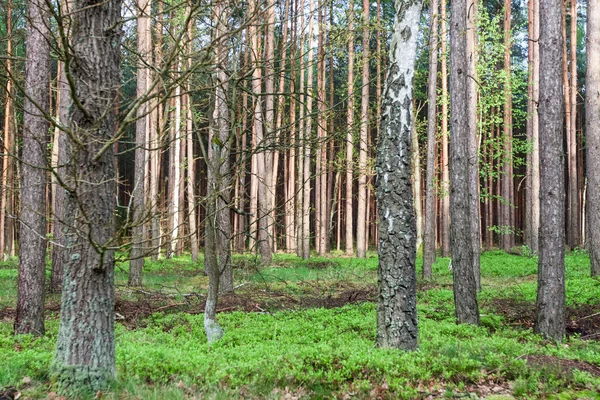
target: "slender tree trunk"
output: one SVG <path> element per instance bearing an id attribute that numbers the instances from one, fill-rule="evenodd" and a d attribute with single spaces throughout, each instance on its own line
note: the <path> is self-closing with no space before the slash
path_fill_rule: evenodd
<path id="1" fill-rule="evenodd" d="M 587 207 L 586 211 L 587 219 L 588 248 L 590 252 L 591 275 L 595 277 L 600 276 L 600 175 L 596 172 L 600 170 L 600 4 L 599 0 L 589 0 L 587 14 L 587 47 L 586 92 L 585 106 L 587 162 Z"/>
<path id="2" fill-rule="evenodd" d="M 473 128 L 469 125 L 473 122 L 469 115 L 470 110 L 468 89 L 470 77 L 469 58 L 473 54 L 468 52 L 466 32 L 468 20 L 467 0 L 457 0 L 452 3 L 450 28 L 450 61 L 452 66 L 450 75 L 451 113 L 451 125 L 452 137 L 450 143 L 451 162 L 450 166 L 451 238 L 451 242 L 454 289 L 454 299 L 456 307 L 456 318 L 459 323 L 479 324 L 479 315 L 477 299 L 477 284 L 473 266 L 476 255 L 473 245 L 472 235 L 465 235 L 465 226 L 473 230 L 471 214 L 470 165 L 470 138 Z"/>
<path id="3" fill-rule="evenodd" d="M 418 253 L 423 241 L 423 226 L 422 193 L 421 189 L 422 185 L 421 169 L 421 165 L 419 152 L 418 133 L 417 135 L 416 123 L 412 123 L 411 128 L 411 141 L 412 163 L 413 172 L 411 176 L 413 177 L 412 187 L 413 189 L 413 200 L 415 212 L 416 224 L 416 249 Z M 413 118 L 415 118 L 419 113 L 415 106 L 415 100 L 413 96 L 412 103 L 413 101 Z"/>
<path id="4" fill-rule="evenodd" d="M 128 286 L 142 286 L 142 273 L 146 251 L 145 246 L 145 234 L 147 225 L 145 220 L 146 206 L 144 197 L 147 165 L 146 166 L 147 150 L 148 144 L 146 139 L 149 115 L 148 101 L 144 101 L 137 110 L 135 161 L 135 173 L 130 212 L 130 223 L 132 223 L 132 243 L 130 253 L 130 266 Z M 147 97 L 149 68 L 147 66 L 151 64 L 150 17 L 151 4 L 149 0 L 137 0 L 138 11 L 137 26 L 137 44 L 139 56 L 137 72 L 137 98 Z"/>
<path id="5" fill-rule="evenodd" d="M 304 167 L 303 175 L 304 179 L 303 196 L 303 259 L 308 259 L 310 256 L 310 169 L 310 162 L 311 152 L 310 141 L 312 130 L 312 112 L 314 91 L 313 84 L 313 73 L 314 67 L 313 63 L 314 55 L 314 0 L 309 0 L 309 7 L 308 50 L 307 63 L 306 106 L 306 117 L 304 139 Z"/>
<path id="6" fill-rule="evenodd" d="M 41 335 L 45 334 L 44 321 L 46 234 L 46 192 L 47 177 L 46 172 L 47 162 L 46 158 L 49 123 L 45 116 L 50 114 L 50 76 L 51 72 L 49 14 L 47 3 L 37 0 L 29 0 L 27 4 L 28 12 L 25 89 L 26 95 L 24 102 L 22 147 L 26 160 L 22 164 L 19 263 L 17 305 L 15 321 L 15 333 Z"/>
<path id="7" fill-rule="evenodd" d="M 367 226 L 366 222 L 367 194 L 367 156 L 369 116 L 369 49 L 370 29 L 369 24 L 370 20 L 369 16 L 370 2 L 367 0 L 363 0 L 363 15 L 362 68 L 361 114 L 359 149 L 358 180 L 358 201 L 357 224 L 356 238 L 357 242 L 357 256 L 360 258 L 366 258 L 366 232 Z"/>
<path id="8" fill-rule="evenodd" d="M 407 2 L 397 1 L 395 5 L 396 19 L 390 53 L 390 63 L 383 99 L 382 129 L 377 150 L 377 193 L 380 221 L 377 320 L 377 334 L 376 343 L 378 347 L 411 350 L 416 349 L 418 336 L 416 298 L 415 242 L 416 237 L 415 220 L 412 198 L 410 158 L 412 113 L 412 85 L 421 7 L 421 1 Z"/>
<path id="9" fill-rule="evenodd" d="M 569 146 L 567 151 L 568 157 L 569 170 L 568 174 L 569 180 L 569 214 L 570 226 L 568 242 L 570 248 L 574 249 L 580 245 L 580 227 L 579 223 L 580 207 L 577 162 L 577 137 L 576 133 L 577 129 L 577 59 L 577 0 L 571 0 L 570 21 L 570 87 L 569 91 L 570 97 L 570 117 Z"/>
<path id="10" fill-rule="evenodd" d="M 347 122 L 346 149 L 346 176 L 345 199 L 345 254 L 349 256 L 353 255 L 353 243 L 354 239 L 353 230 L 353 174 L 354 164 L 353 160 L 354 146 L 354 54 L 354 20 L 355 16 L 354 11 L 354 0 L 349 0 L 348 23 L 348 77 L 347 81 L 348 89 Z"/>
<path id="11" fill-rule="evenodd" d="M 477 289 L 481 290 L 480 273 L 480 253 L 481 237 L 480 214 L 479 175 L 479 143 L 477 131 L 477 79 L 476 74 L 477 50 L 477 38 L 476 25 L 478 10 L 478 2 L 475 0 L 468 0 L 467 5 L 467 28 L 466 32 L 468 67 L 467 91 L 468 111 L 467 115 L 469 131 L 469 193 L 470 205 L 469 209 L 471 222 L 471 228 L 473 255 L 473 264 L 474 276 Z"/>
<path id="12" fill-rule="evenodd" d="M 259 192 L 264 191 L 264 196 L 259 195 L 259 210 L 262 204 L 263 214 L 259 213 L 260 221 L 264 224 L 260 232 L 264 234 L 263 240 L 259 238 L 261 244 L 261 262 L 269 264 L 275 245 L 275 211 L 274 207 L 275 201 L 275 185 L 274 156 L 273 145 L 276 141 L 277 133 L 274 129 L 275 116 L 274 95 L 274 71 L 274 54 L 275 4 L 274 0 L 266 0 L 267 22 L 266 20 L 264 72 L 265 105 L 263 142 L 261 146 L 264 150 L 264 155 L 258 159 L 259 163 Z M 261 158 L 264 158 L 264 168 L 261 174 Z"/>
<path id="13" fill-rule="evenodd" d="M 215 35 L 215 51 L 216 71 L 213 78 L 215 89 L 213 116 L 213 121 L 208 142 L 208 190 L 207 195 L 210 203 L 207 212 L 205 259 L 205 267 L 210 279 L 214 270 L 218 271 L 219 281 L 219 291 L 223 293 L 233 292 L 233 281 L 230 246 L 231 234 L 229 202 L 230 203 L 231 178 L 230 163 L 229 159 L 231 144 L 228 101 L 227 103 L 229 80 L 226 72 L 228 63 L 227 51 L 226 47 L 228 30 L 227 23 L 228 13 L 223 4 L 219 2 L 215 7 L 214 15 L 217 20 L 217 25 Z M 209 338 L 209 329 L 216 321 L 214 316 L 205 312 L 205 329 Z M 207 298 L 207 310 L 213 313 L 209 306 Z"/>
<path id="14" fill-rule="evenodd" d="M 436 208 L 435 206 L 437 189 L 435 176 L 437 117 L 437 77 L 438 73 L 437 69 L 438 57 L 438 29 L 439 6 L 437 0 L 432 0 L 430 6 L 430 40 L 428 90 L 427 145 L 426 186 L 425 224 L 423 257 L 423 277 L 426 279 L 432 279 L 432 266 L 436 258 Z"/>
<path id="15" fill-rule="evenodd" d="M 526 210 L 527 216 L 527 243 L 532 253 L 537 255 L 539 247 L 540 202 L 540 159 L 539 136 L 539 117 L 538 113 L 539 95 L 539 82 L 540 70 L 539 47 L 540 15 L 540 0 L 531 0 L 530 11 L 531 16 L 530 21 L 531 25 L 529 30 L 532 52 L 531 56 L 532 60 L 532 65 L 530 77 L 531 96 L 530 133 L 528 137 L 532 145 L 532 150 L 529 158 L 528 171 L 530 186 L 528 193 Z"/>
<path id="16" fill-rule="evenodd" d="M 514 198 L 513 179 L 512 132 L 512 94 L 511 61 L 510 57 L 512 44 L 511 15 L 511 0 L 504 0 L 504 69 L 505 77 L 504 88 L 503 133 L 504 144 L 503 145 L 505 155 L 502 167 L 502 194 L 501 213 L 502 221 L 500 224 L 505 231 L 501 236 L 501 246 L 504 251 L 509 252 L 514 245 L 514 226 L 511 225 L 514 204 L 510 200 Z"/>
<path id="17" fill-rule="evenodd" d="M 7 0 L 6 9 L 6 58 L 5 65 L 7 77 L 6 90 L 6 101 L 4 117 L 4 138 L 3 142 L 4 152 L 2 174 L 0 205 L 0 255 L 4 258 L 6 258 L 5 250 L 7 246 L 7 230 L 13 226 L 9 222 L 9 205 L 12 197 L 8 188 L 14 184 L 12 171 L 14 163 L 14 149 L 15 125 L 14 110 L 15 88 L 13 80 L 13 76 L 14 72 L 13 67 L 13 31 L 12 27 L 13 21 L 12 13 L 13 9 L 13 5 L 12 0 Z"/>
<path id="18" fill-rule="evenodd" d="M 78 235 L 74 236 L 68 248 L 70 262 L 65 265 L 65 269 L 57 347 L 52 368 L 55 382 L 64 387 L 74 387 L 83 386 L 94 391 L 105 389 L 109 381 L 114 379 L 116 372 L 114 338 L 114 290 L 115 182 L 112 142 L 116 126 L 114 104 L 117 98 L 120 79 L 119 67 L 120 51 L 120 21 L 121 1 L 111 0 L 92 7 L 76 0 L 72 17 L 72 54 L 68 57 L 67 67 L 72 77 L 74 106 L 70 110 L 71 147 L 71 161 L 73 168 L 69 168 L 67 183 L 77 199 L 74 220 Z"/>
<path id="19" fill-rule="evenodd" d="M 442 175 L 441 185 L 443 194 L 441 211 L 442 225 L 441 233 L 442 241 L 442 257 L 449 257 L 450 253 L 450 190 L 448 140 L 449 136 L 448 127 L 448 105 L 449 101 L 448 90 L 447 49 L 447 23 L 446 0 L 441 0 L 441 63 L 442 99 L 441 144 L 442 149 L 441 153 Z"/>
<path id="20" fill-rule="evenodd" d="M 563 339 L 565 332 L 565 314 L 564 246 L 565 242 L 564 224 L 565 220 L 564 207 L 565 203 L 562 123 L 564 106 L 560 80 L 562 56 L 561 51 L 561 7 L 560 0 L 540 0 L 540 35 L 539 39 L 540 53 L 540 100 L 539 104 L 540 142 L 540 179 L 540 190 L 543 194 L 540 207 L 540 244 L 538 266 L 538 288 L 535 331 L 549 338 L 559 341 Z"/>

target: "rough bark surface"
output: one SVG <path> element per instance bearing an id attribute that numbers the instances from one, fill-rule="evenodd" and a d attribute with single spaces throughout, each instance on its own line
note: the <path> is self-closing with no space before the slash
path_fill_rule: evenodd
<path id="1" fill-rule="evenodd" d="M 547 337 L 558 341 L 562 339 L 565 333 L 565 284 L 564 275 L 565 223 L 565 190 L 563 136 L 564 98 L 562 94 L 561 69 L 562 61 L 561 0 L 540 0 L 540 35 L 539 39 L 540 55 L 539 119 L 540 167 L 540 234 L 538 268 L 538 289 L 536 309 L 535 331 Z"/>
<path id="2" fill-rule="evenodd" d="M 451 243 L 454 289 L 454 297 L 456 308 L 456 318 L 459 323 L 479 324 L 479 316 L 477 300 L 477 284 L 475 279 L 473 266 L 474 250 L 471 230 L 464 227 L 471 227 L 469 184 L 470 159 L 469 146 L 471 131 L 469 124 L 469 107 L 467 95 L 469 63 L 467 52 L 466 34 L 467 24 L 467 0 L 457 0 L 452 3 L 451 13 L 450 44 L 452 51 L 450 55 L 451 69 L 450 77 L 451 113 L 451 127 L 450 150 L 451 157 L 450 172 Z"/>
<path id="3" fill-rule="evenodd" d="M 57 347 L 52 369 L 59 386 L 71 390 L 83 389 L 96 391 L 105 388 L 116 375 L 114 337 L 114 250 L 115 168 L 112 142 L 116 125 L 114 103 L 118 97 L 120 48 L 120 0 L 112 0 L 102 3 L 76 0 L 72 17 L 72 47 L 67 68 L 74 90 L 69 125 L 71 132 L 71 163 L 68 167 L 67 185 L 75 197 L 74 224 L 76 235 L 68 246 L 69 261 L 65 266 Z"/>
<path id="4" fill-rule="evenodd" d="M 41 0 L 31 0 L 27 2 L 28 12 L 26 68 L 25 84 L 26 96 L 24 102 L 22 149 L 25 158 L 21 164 L 21 189 L 20 234 L 18 284 L 18 294 L 15 324 L 15 334 L 31 333 L 37 335 L 44 335 L 44 321 L 46 233 L 46 158 L 49 123 L 44 114 L 50 114 L 49 95 L 49 80 L 51 72 L 49 38 L 50 34 L 47 4 Z"/>
<path id="5" fill-rule="evenodd" d="M 591 172 L 587 174 L 587 229 L 591 266 L 591 276 L 600 276 L 600 174 L 596 173 L 600 170 L 600 0 L 588 0 L 587 40 L 586 104 L 586 136 L 587 158 L 587 170 Z"/>
<path id="6" fill-rule="evenodd" d="M 442 109 L 441 123 L 442 149 L 441 153 L 442 175 L 441 185 L 443 194 L 441 212 L 442 226 L 441 230 L 442 246 L 442 257 L 450 257 L 450 206 L 449 187 L 450 183 L 449 168 L 449 156 L 448 152 L 449 148 L 448 121 L 448 81 L 447 58 L 447 4 L 446 0 L 441 0 L 441 19 L 440 23 L 441 27 L 441 65 Z"/>
<path id="7" fill-rule="evenodd" d="M 437 221 L 436 208 L 436 191 L 437 193 L 435 164 L 437 123 L 437 74 L 438 52 L 438 0 L 432 0 L 430 7 L 431 12 L 430 35 L 430 47 L 428 90 L 427 143 L 426 180 L 425 225 L 423 255 L 423 277 L 429 280 L 432 276 L 432 266 L 436 258 L 436 225 Z"/>
<path id="8" fill-rule="evenodd" d="M 379 260 L 377 318 L 377 346 L 411 350 L 416 349 L 418 336 L 416 298 L 415 244 L 416 240 L 415 214 L 412 201 L 411 174 L 411 137 L 413 80 L 417 38 L 422 2 L 395 0 L 395 15 L 396 19 L 390 52 L 390 63 L 383 96 L 382 111 L 382 131 L 379 138 L 376 165 L 376 190 L 380 220 L 379 231 Z"/>

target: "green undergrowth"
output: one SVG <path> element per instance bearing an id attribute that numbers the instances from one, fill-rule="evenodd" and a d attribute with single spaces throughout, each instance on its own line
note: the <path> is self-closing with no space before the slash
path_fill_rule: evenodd
<path id="1" fill-rule="evenodd" d="M 600 391 L 600 378 L 579 369 L 563 369 L 551 364 L 530 364 L 527 357 L 536 356 L 551 360 L 571 360 L 598 366 L 600 362 L 600 343 L 571 336 L 562 344 L 551 343 L 534 334 L 530 327 L 513 324 L 498 308 L 507 298 L 531 308 L 535 301 L 537 259 L 489 251 L 482 255 L 481 327 L 455 325 L 450 259 L 438 257 L 433 269 L 434 280 L 419 282 L 418 302 L 419 322 L 419 350 L 414 352 L 379 349 L 374 346 L 376 321 L 375 303 L 365 302 L 330 308 L 299 308 L 280 311 L 219 313 L 218 318 L 225 331 L 223 340 L 208 346 L 203 328 L 203 315 L 168 311 L 151 314 L 136 328 L 118 322 L 116 326 L 116 348 L 118 381 L 102 398 L 134 399 L 243 398 L 421 398 L 429 396 L 466 397 L 478 387 L 502 388 L 504 394 L 522 398 L 594 398 Z M 276 255 L 271 266 L 261 267 L 252 256 L 234 256 L 236 284 L 249 291 L 284 290 L 298 298 L 326 287 L 358 288 L 376 285 L 377 260 L 374 256 L 363 260 L 340 257 L 312 258 L 304 262 L 293 255 Z M 47 335 L 41 338 L 12 335 L 12 320 L 0 320 L 0 387 L 16 386 L 27 398 L 46 398 L 54 389 L 48 373 L 56 342 L 58 318 L 54 312 L 46 321 Z M 204 292 L 206 281 L 201 262 L 195 263 L 184 257 L 146 263 L 143 290 L 165 293 Z M 567 256 L 567 302 L 570 306 L 596 304 L 600 301 L 600 280 L 589 278 L 589 259 L 581 253 Z M 0 268 L 0 294 L 3 302 L 14 301 L 15 265 Z M 125 291 L 127 263 L 120 263 L 116 273 L 117 295 L 135 297 L 139 294 Z M 418 275 L 422 262 L 418 259 Z"/>

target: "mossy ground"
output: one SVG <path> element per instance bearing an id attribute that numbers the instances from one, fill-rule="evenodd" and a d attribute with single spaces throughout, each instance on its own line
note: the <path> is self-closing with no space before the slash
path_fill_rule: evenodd
<path id="1" fill-rule="evenodd" d="M 568 338 L 561 344 L 551 343 L 532 333 L 532 318 L 535 306 L 537 259 L 497 252 L 486 252 L 481 259 L 483 289 L 479 296 L 481 327 L 455 325 L 449 259 L 439 258 L 434 266 L 434 281 L 419 281 L 419 351 L 409 353 L 374 348 L 377 259 L 373 252 L 364 260 L 335 256 L 304 261 L 290 255 L 278 254 L 270 267 L 260 267 L 253 256 L 234 256 L 236 294 L 224 297 L 219 305 L 219 321 L 226 331 L 223 339 L 209 347 L 204 334 L 202 313 L 207 281 L 200 263 L 192 263 L 188 256 L 146 263 L 143 288 L 127 288 L 127 262 L 119 263 L 116 274 L 117 298 L 116 342 L 118 381 L 101 398 L 129 399 L 248 398 L 406 398 L 448 397 L 533 398 L 600 398 L 600 316 L 590 316 L 600 311 L 600 280 L 590 278 L 588 256 L 580 253 L 567 255 L 567 303 L 569 307 Z M 47 335 L 41 338 L 11 335 L 16 293 L 16 261 L 0 264 L 0 388 L 14 387 L 29 399 L 47 398 L 55 389 L 48 375 L 58 330 L 58 296 L 48 296 Z"/>

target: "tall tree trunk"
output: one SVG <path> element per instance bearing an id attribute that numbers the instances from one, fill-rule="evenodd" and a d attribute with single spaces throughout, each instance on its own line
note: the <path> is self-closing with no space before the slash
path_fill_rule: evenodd
<path id="1" fill-rule="evenodd" d="M 511 18 L 511 0 L 504 0 L 504 68 L 505 80 L 504 85 L 503 136 L 504 142 L 503 146 L 505 154 L 502 167 L 502 182 L 501 225 L 504 231 L 501 235 L 501 246 L 504 251 L 510 251 L 514 244 L 514 227 L 511 222 L 514 211 L 514 203 L 510 200 L 514 199 L 513 174 L 512 135 L 512 93 L 511 62 L 510 58 L 512 41 Z"/>
<path id="2" fill-rule="evenodd" d="M 540 11 L 539 13 L 540 0 L 531 0 L 530 9 L 530 29 L 529 29 L 531 53 L 531 69 L 529 85 L 531 92 L 530 108 L 531 112 L 528 139 L 531 143 L 532 147 L 528 162 L 528 189 L 526 211 L 527 216 L 526 221 L 526 228 L 527 244 L 533 254 L 537 254 L 539 247 L 540 201 L 540 163 L 539 134 L 539 117 L 538 113 L 539 95 L 539 82 L 540 68 L 539 51 Z"/>
<path id="3" fill-rule="evenodd" d="M 74 105 L 70 112 L 71 144 L 71 166 L 66 183 L 77 200 L 74 219 L 77 233 L 68 249 L 70 262 L 65 265 L 65 269 L 57 347 L 52 369 L 55 381 L 62 387 L 83 386 L 94 391 L 104 389 L 116 374 L 114 338 L 114 291 L 115 179 L 113 145 L 116 124 L 113 104 L 117 98 L 120 79 L 119 67 L 120 51 L 120 21 L 121 1 L 112 0 L 89 7 L 88 3 L 75 0 L 72 16 L 72 52 L 66 62 L 72 81 Z"/>
<path id="4" fill-rule="evenodd" d="M 310 142 L 312 130 L 312 112 L 314 91 L 313 84 L 313 73 L 314 67 L 313 63 L 314 55 L 314 0 L 310 0 L 309 5 L 308 52 L 306 67 L 307 68 L 306 101 L 306 117 L 304 137 L 304 166 L 303 175 L 304 179 L 303 196 L 303 259 L 308 259 L 310 256 L 309 240 L 310 236 L 310 165 L 311 149 Z"/>
<path id="5" fill-rule="evenodd" d="M 395 6 L 396 19 L 390 53 L 390 64 L 383 97 L 382 131 L 379 136 L 376 162 L 378 174 L 376 183 L 380 222 L 377 319 L 377 332 L 376 343 L 378 347 L 416 350 L 418 334 L 416 300 L 415 241 L 416 237 L 414 209 L 412 204 L 411 171 L 411 155 L 412 87 L 421 5 L 420 1 L 408 2 L 396 1 Z"/>
<path id="6" fill-rule="evenodd" d="M 12 226 L 9 222 L 10 218 L 9 211 L 9 204 L 12 198 L 8 188 L 14 184 L 12 171 L 14 163 L 15 121 L 14 114 L 15 86 L 13 80 L 14 69 L 13 66 L 13 15 L 12 17 L 13 5 L 12 0 L 7 0 L 6 7 L 6 58 L 5 65 L 7 77 L 6 90 L 6 100 L 4 118 L 4 123 L 3 154 L 4 152 L 3 162 L 0 201 L 0 256 L 6 258 L 5 252 L 6 246 L 7 232 Z"/>
<path id="7" fill-rule="evenodd" d="M 477 131 L 477 79 L 476 74 L 477 50 L 477 38 L 476 25 L 478 10 L 478 2 L 475 0 L 468 0 L 467 5 L 467 27 L 466 34 L 468 63 L 467 96 L 467 113 L 469 133 L 468 139 L 469 153 L 469 196 L 470 202 L 469 213 L 470 213 L 473 256 L 472 261 L 475 281 L 477 289 L 481 290 L 480 275 L 480 252 L 481 238 L 480 215 L 479 172 L 479 143 Z"/>
<path id="8" fill-rule="evenodd" d="M 430 29 L 428 95 L 427 138 L 426 192 L 425 223 L 423 257 L 423 267 L 422 272 L 425 279 L 432 279 L 432 266 L 436 258 L 436 210 L 435 203 L 437 190 L 435 172 L 437 120 L 437 77 L 438 73 L 437 69 L 438 57 L 438 28 L 439 6 L 437 0 L 432 0 L 430 6 Z"/>
<path id="9" fill-rule="evenodd" d="M 540 206 L 540 244 L 538 266 L 538 291 L 536 309 L 535 331 L 549 338 L 559 341 L 563 339 L 565 332 L 565 297 L 564 262 L 565 234 L 564 229 L 565 215 L 565 199 L 563 151 L 563 124 L 564 100 L 560 81 L 562 56 L 561 47 L 561 7 L 560 0 L 540 0 L 540 35 L 539 39 L 540 53 L 540 98 L 539 107 L 540 141 L 540 192 L 543 193 Z"/>
<path id="10" fill-rule="evenodd" d="M 133 286 L 142 286 L 142 272 L 144 264 L 144 258 L 146 254 L 145 235 L 147 225 L 145 219 L 145 201 L 146 161 L 148 144 L 146 140 L 149 116 L 148 100 L 145 100 L 140 106 L 137 111 L 136 131 L 135 166 L 134 184 L 130 212 L 130 221 L 132 225 L 132 231 L 130 257 L 130 267 L 128 285 Z M 150 0 L 137 0 L 138 11 L 137 26 L 138 67 L 137 72 L 137 99 L 147 97 L 149 68 L 151 61 L 151 50 L 150 17 L 151 5 Z"/>
<path id="11" fill-rule="evenodd" d="M 346 150 L 346 176 L 345 199 L 345 254 L 349 256 L 353 255 L 353 244 L 354 240 L 353 229 L 353 174 L 354 164 L 353 160 L 354 146 L 354 60 L 354 20 L 355 16 L 354 11 L 354 0 L 349 0 L 348 23 L 348 77 L 347 81 L 348 89 L 347 119 Z"/>
<path id="12" fill-rule="evenodd" d="M 29 0 L 27 3 L 28 13 L 25 89 L 26 95 L 24 102 L 22 146 L 23 153 L 27 160 L 21 164 L 21 187 L 20 235 L 17 307 L 15 321 L 15 333 L 41 335 L 45 334 L 44 321 L 46 235 L 46 189 L 47 177 L 46 172 L 47 162 L 46 158 L 49 123 L 45 116 L 50 114 L 50 78 L 51 72 L 49 14 L 47 3 L 39 0 Z"/>
<path id="13" fill-rule="evenodd" d="M 318 111 L 317 124 L 317 135 L 315 193 L 316 197 L 315 202 L 315 225 L 316 231 L 315 246 L 319 255 L 324 255 L 326 252 L 326 248 L 327 194 L 327 179 L 326 166 L 327 162 L 326 125 L 326 82 L 325 37 L 325 23 L 324 8 L 322 0 L 318 0 L 318 41 L 317 64 L 317 107 Z"/>
<path id="14" fill-rule="evenodd" d="M 572 250 L 580 245 L 580 230 L 579 221 L 580 211 L 579 192 L 577 162 L 577 137 L 576 133 L 577 129 L 577 68 L 577 0 L 571 0 L 570 19 L 570 75 L 569 88 L 570 99 L 569 103 L 570 107 L 570 115 L 569 148 L 567 149 L 569 170 L 568 174 L 569 180 L 568 188 L 569 188 L 569 228 L 568 245 Z"/>
<path id="15" fill-rule="evenodd" d="M 358 201 L 356 241 L 357 239 L 357 256 L 360 258 L 366 258 L 366 235 L 367 223 L 366 219 L 367 197 L 367 156 L 369 117 L 369 44 L 370 34 L 369 19 L 370 4 L 369 0 L 363 0 L 363 15 L 362 68 L 361 113 L 359 147 L 358 180 Z"/>
<path id="16" fill-rule="evenodd" d="M 264 223 L 263 228 L 261 231 L 265 235 L 262 241 L 261 252 L 261 261 L 265 263 L 269 263 L 275 248 L 275 192 L 276 174 L 274 170 L 274 155 L 273 144 L 276 143 L 276 137 L 277 133 L 274 129 L 275 116 L 274 89 L 275 67 L 274 63 L 275 21 L 275 4 L 274 0 L 266 0 L 266 10 L 267 16 L 265 38 L 264 83 L 265 94 L 264 137 L 261 148 L 265 149 L 263 157 L 259 157 L 259 179 L 264 179 L 264 187 L 259 183 L 259 192 L 262 188 L 265 192 L 264 197 L 259 194 L 259 209 L 263 204 L 263 209 L 264 213 L 260 221 Z M 261 158 L 264 158 L 264 168 L 263 173 L 260 172 L 261 166 Z"/>
<path id="17" fill-rule="evenodd" d="M 465 34 L 467 27 L 468 19 L 467 0 L 457 0 L 452 3 L 450 28 L 450 46 L 452 50 L 450 57 L 451 66 L 450 83 L 451 126 L 452 136 L 450 143 L 451 162 L 450 166 L 451 238 L 451 242 L 454 290 L 454 299 L 456 307 L 456 318 L 459 323 L 479 324 L 479 315 L 477 299 L 477 284 L 473 266 L 476 255 L 473 246 L 472 235 L 465 235 L 465 227 L 473 229 L 471 214 L 470 165 L 470 136 L 472 136 L 472 121 L 469 115 L 469 106 L 468 81 L 473 78 L 469 75 L 469 57 L 473 53 L 468 53 L 467 38 Z"/>
<path id="18" fill-rule="evenodd" d="M 442 175 L 441 185 L 443 194 L 441 211 L 442 225 L 441 233 L 442 243 L 442 249 L 441 253 L 442 257 L 449 257 L 450 253 L 450 189 L 449 166 L 449 159 L 448 148 L 449 144 L 448 119 L 448 105 L 449 101 L 448 90 L 447 49 L 447 21 L 446 0 L 441 0 L 441 75 L 442 101 L 441 144 L 442 149 L 441 153 Z"/>
<path id="19" fill-rule="evenodd" d="M 214 15 L 217 20 L 215 36 L 215 72 L 213 78 L 215 89 L 213 116 L 208 143 L 208 189 L 207 193 L 209 204 L 207 210 L 205 257 L 205 267 L 210 279 L 215 280 L 217 275 L 219 279 L 217 292 L 228 293 L 233 291 L 233 283 L 230 248 L 231 233 L 229 204 L 231 179 L 230 163 L 229 159 L 231 142 L 229 122 L 229 111 L 227 99 L 229 82 L 229 78 L 226 73 L 228 62 L 226 45 L 228 32 L 227 22 L 228 12 L 220 1 L 215 7 Z M 214 334 L 213 329 L 218 332 L 215 316 L 216 308 L 216 298 L 208 297 L 205 314 L 205 329 L 209 342 L 216 339 L 210 336 Z M 210 290 L 214 290 L 215 282 L 210 282 Z"/>
<path id="20" fill-rule="evenodd" d="M 187 161 L 187 183 L 186 187 L 187 191 L 188 212 L 190 244 L 192 261 L 197 262 L 199 255 L 199 250 L 198 231 L 196 205 L 196 189 L 195 191 L 196 178 L 193 133 L 193 117 L 194 119 L 191 91 L 191 86 L 188 82 L 186 97 L 186 139 L 187 143 L 186 147 L 187 153 L 186 157 Z M 194 35 L 193 24 L 188 24 L 187 45 L 188 69 L 192 70 L 192 40 Z M 191 6 L 188 5 L 187 15 L 191 15 Z"/>
<path id="21" fill-rule="evenodd" d="M 589 0 L 587 14 L 587 47 L 586 92 L 585 106 L 587 162 L 587 220 L 588 248 L 590 252 L 591 275 L 595 277 L 600 276 L 600 175 L 596 172 L 600 170 L 600 4 L 599 0 Z"/>

